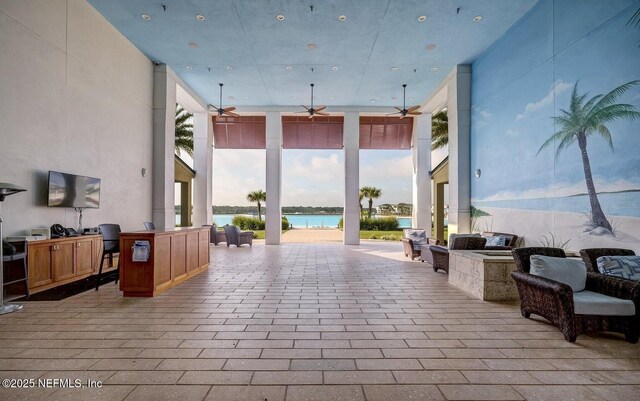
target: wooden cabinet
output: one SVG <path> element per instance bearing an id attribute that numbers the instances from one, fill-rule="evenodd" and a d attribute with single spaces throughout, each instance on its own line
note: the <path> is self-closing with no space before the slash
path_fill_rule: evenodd
<path id="1" fill-rule="evenodd" d="M 98 272 L 102 247 L 102 237 L 98 235 L 76 237 L 34 241 L 29 242 L 27 248 L 29 287 L 31 292 L 37 292 L 71 282 Z M 105 260 L 105 270 L 108 265 Z M 118 262 L 116 258 L 114 265 Z"/>

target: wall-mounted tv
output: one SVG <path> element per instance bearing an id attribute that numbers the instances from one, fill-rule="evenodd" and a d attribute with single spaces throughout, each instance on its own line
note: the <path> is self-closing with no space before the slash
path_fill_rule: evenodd
<path id="1" fill-rule="evenodd" d="M 87 177 L 53 171 L 50 171 L 48 181 L 48 207 L 55 207 L 82 208 L 99 208 L 100 204 L 100 192 L 101 180 L 97 178 Z"/>

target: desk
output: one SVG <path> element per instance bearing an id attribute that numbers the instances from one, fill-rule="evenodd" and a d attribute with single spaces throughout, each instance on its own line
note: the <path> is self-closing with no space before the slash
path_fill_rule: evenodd
<path id="1" fill-rule="evenodd" d="M 175 286 L 207 269 L 209 265 L 210 256 L 209 247 L 209 227 L 184 227 L 161 231 L 150 231 L 124 232 L 120 234 L 120 249 L 121 253 L 120 266 L 120 289 L 125 297 L 152 297 Z M 132 247 L 136 241 L 150 241 L 150 256 L 148 262 L 132 262 Z"/>

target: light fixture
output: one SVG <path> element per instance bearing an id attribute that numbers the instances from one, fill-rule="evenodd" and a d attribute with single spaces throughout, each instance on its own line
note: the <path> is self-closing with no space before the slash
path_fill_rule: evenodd
<path id="1" fill-rule="evenodd" d="M 23 304 L 10 304 L 4 305 L 3 293 L 4 285 L 4 267 L 3 262 L 4 258 L 3 251 L 3 247 L 0 247 L 0 315 L 14 312 L 23 309 Z M 27 190 L 14 184 L 6 183 L 0 183 L 0 240 L 2 237 L 2 206 L 6 196 L 22 192 Z"/>
<path id="2" fill-rule="evenodd" d="M 247 96 L 244 96 L 245 101 L 246 100 L 247 100 L 251 99 Z"/>
<path id="3" fill-rule="evenodd" d="M 141 171 L 141 173 L 142 177 L 146 177 L 147 171 L 147 169 L 146 168 L 142 168 Z"/>
<path id="4" fill-rule="evenodd" d="M 234 100 L 236 98 L 233 96 L 228 96 L 229 101 L 230 100 Z"/>
<path id="5" fill-rule="evenodd" d="M 200 46 L 195 42 L 190 42 L 189 45 L 189 47 L 193 48 L 197 48 Z"/>
<path id="6" fill-rule="evenodd" d="M 434 72 L 438 71 L 438 67 L 433 67 L 430 69 L 433 73 Z"/>
<path id="7" fill-rule="evenodd" d="M 314 43 L 311 43 L 306 46 L 310 49 L 316 49 L 317 47 L 318 46 Z"/>
<path id="8" fill-rule="evenodd" d="M 276 17 L 277 20 L 279 21 L 283 21 L 285 18 L 285 16 L 281 14 L 278 14 Z"/>
<path id="9" fill-rule="evenodd" d="M 192 70 L 192 66 L 188 65 L 186 67 L 187 70 Z"/>
<path id="10" fill-rule="evenodd" d="M 436 48 L 436 45 L 432 43 L 433 44 L 428 44 L 426 47 L 427 50 L 432 50 Z"/>
<path id="11" fill-rule="evenodd" d="M 424 15 L 422 15 L 418 17 L 418 21 L 421 22 L 422 22 L 426 21 L 427 17 Z"/>
<path id="12" fill-rule="evenodd" d="M 292 66 L 286 66 L 286 70 L 290 71 L 294 68 Z"/>
<path id="13" fill-rule="evenodd" d="M 341 68 L 337 66 L 333 66 L 331 67 L 333 71 L 337 71 Z"/>
<path id="14" fill-rule="evenodd" d="M 198 14 L 194 17 L 199 21 L 203 21 L 205 19 L 204 15 L 200 14 Z"/>
<path id="15" fill-rule="evenodd" d="M 344 15 L 340 15 L 338 18 L 338 20 L 342 22 L 346 21 L 347 17 Z"/>
<path id="16" fill-rule="evenodd" d="M 226 69 L 230 71 L 233 69 L 233 66 L 229 65 L 225 67 L 227 68 Z"/>
<path id="17" fill-rule="evenodd" d="M 146 14 L 143 14 L 141 15 L 142 19 L 147 21 L 151 20 L 151 17 L 150 16 Z"/>
<path id="18" fill-rule="evenodd" d="M 397 66 L 393 66 L 392 68 L 391 66 L 391 71 L 395 71 L 394 72 L 398 70 L 398 67 Z"/>
<path id="19" fill-rule="evenodd" d="M 375 98 L 374 98 L 370 99 L 371 104 L 372 103 L 374 103 L 378 100 Z"/>
<path id="20" fill-rule="evenodd" d="M 407 98 L 412 101 L 416 100 L 412 97 Z"/>
<path id="21" fill-rule="evenodd" d="M 478 15 L 474 17 L 473 20 L 474 22 L 478 22 L 482 20 L 482 16 L 480 15 Z"/>
<path id="22" fill-rule="evenodd" d="M 475 173 L 476 178 L 480 178 L 481 174 L 481 169 L 477 169 L 476 168 Z"/>
<path id="23" fill-rule="evenodd" d="M 392 95 L 391 100 L 397 100 L 397 96 L 393 96 Z"/>

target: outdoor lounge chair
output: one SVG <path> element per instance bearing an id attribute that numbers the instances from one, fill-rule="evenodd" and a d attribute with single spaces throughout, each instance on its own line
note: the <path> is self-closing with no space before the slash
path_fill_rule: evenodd
<path id="1" fill-rule="evenodd" d="M 417 257 L 421 257 L 421 251 L 423 247 L 431 244 L 435 245 L 439 245 L 439 240 L 433 239 L 428 238 L 426 230 L 414 228 L 403 229 L 403 239 L 402 239 L 404 250 L 405 257 L 411 257 L 411 260 L 413 260 Z"/>
<path id="2" fill-rule="evenodd" d="M 218 228 L 215 224 L 210 226 L 210 243 L 214 243 L 212 244 L 217 245 L 223 242 L 227 242 L 227 238 L 225 232 L 223 231 L 218 230 Z"/>
<path id="3" fill-rule="evenodd" d="M 498 237 L 504 237 L 504 245 L 494 245 L 497 246 L 503 246 L 507 248 L 500 248 L 503 249 L 510 249 L 516 246 L 517 241 L 519 236 L 512 234 L 508 233 L 494 232 L 490 232 L 486 231 L 481 233 L 481 236 L 487 238 L 487 243 L 484 248 L 491 249 L 496 249 L 491 244 L 491 239 Z"/>
<path id="4" fill-rule="evenodd" d="M 238 247 L 243 244 L 248 244 L 252 247 L 253 232 L 249 231 L 241 232 L 238 227 L 230 225 L 225 225 L 224 228 L 228 248 L 232 244 Z"/>
<path id="5" fill-rule="evenodd" d="M 580 254 L 586 266 L 588 271 L 596 273 L 600 273 L 597 263 L 597 258 L 604 256 L 635 256 L 635 252 L 631 250 L 627 249 L 613 248 L 592 248 L 588 249 L 584 249 L 580 250 Z"/>
<path id="6" fill-rule="evenodd" d="M 443 246 L 435 245 L 429 246 L 429 250 L 432 255 L 432 263 L 434 272 L 440 269 L 448 273 L 449 269 L 449 250 L 478 250 L 485 249 L 486 240 L 487 239 L 476 234 L 467 234 L 461 235 L 451 234 L 448 248 Z"/>
<path id="7" fill-rule="evenodd" d="M 561 261 L 567 257 L 562 249 L 555 248 L 534 247 L 530 248 L 518 248 L 511 250 L 518 270 L 511 273 L 516 283 L 521 303 L 522 317 L 529 318 L 532 313 L 543 317 L 559 328 L 568 342 L 575 342 L 578 335 L 588 332 L 605 331 L 623 333 L 628 342 L 637 343 L 640 336 L 640 293 L 637 282 L 588 271 L 583 264 L 577 264 L 575 259 L 568 263 Z M 551 257 L 546 259 L 536 257 L 535 264 L 542 264 L 544 271 L 538 267 L 531 273 L 532 257 L 537 255 Z"/>

